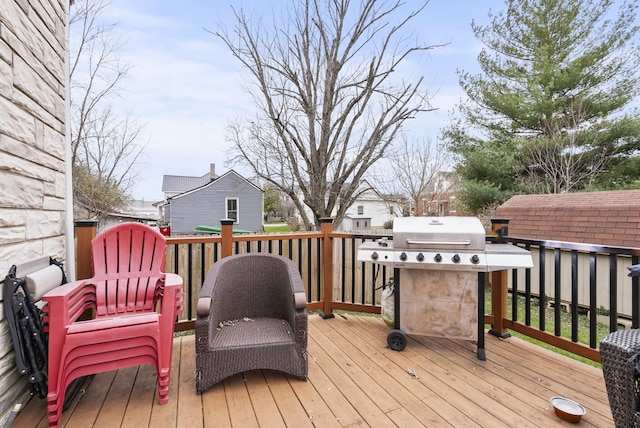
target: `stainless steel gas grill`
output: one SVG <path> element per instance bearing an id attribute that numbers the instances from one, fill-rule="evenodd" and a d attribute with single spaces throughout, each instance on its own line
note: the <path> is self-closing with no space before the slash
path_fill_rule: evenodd
<path id="1" fill-rule="evenodd" d="M 383 238 L 373 242 L 365 242 L 358 248 L 358 261 L 385 264 L 394 268 L 395 291 L 394 300 L 394 328 L 386 338 L 390 348 L 399 351 L 406 347 L 407 339 L 406 334 L 413 334 L 471 340 L 478 340 L 478 359 L 485 360 L 484 341 L 484 300 L 482 296 L 486 272 L 515 268 L 532 268 L 533 264 L 530 252 L 509 244 L 486 244 L 485 231 L 480 221 L 474 217 L 406 217 L 394 219 L 393 241 Z"/>

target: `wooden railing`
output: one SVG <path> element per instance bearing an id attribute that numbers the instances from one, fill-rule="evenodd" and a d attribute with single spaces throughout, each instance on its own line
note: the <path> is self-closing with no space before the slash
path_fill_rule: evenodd
<path id="1" fill-rule="evenodd" d="M 634 328 L 638 327 L 640 315 L 639 307 L 640 289 L 637 278 L 633 280 L 621 272 L 625 266 L 638 263 L 639 249 L 596 246 L 550 241 L 539 241 L 502 237 L 507 242 L 529 249 L 534 257 L 535 268 L 495 272 L 488 274 L 491 300 L 491 312 L 485 315 L 485 323 L 490 325 L 489 333 L 506 338 L 511 330 L 542 341 L 595 361 L 601 361 L 597 347 L 600 337 L 596 334 L 597 312 L 607 313 L 611 332 L 619 327 L 619 320 L 628 318 Z M 380 313 L 381 286 L 393 276 L 393 269 L 376 264 L 357 262 L 357 248 L 363 241 L 379 239 L 381 235 L 334 232 L 330 218 L 321 222 L 321 230 L 316 232 L 277 234 L 233 235 L 231 222 L 223 222 L 221 236 L 167 237 L 167 271 L 179 274 L 184 280 L 185 309 L 176 325 L 176 330 L 193 329 L 198 295 L 207 273 L 213 263 L 223 257 L 238 253 L 255 252 L 279 254 L 289 258 L 297 265 L 306 288 L 308 309 L 318 311 L 322 317 L 332 317 L 334 309 L 368 313 Z M 579 343 L 577 332 L 580 317 L 589 312 L 589 343 Z M 570 312 L 571 334 L 567 337 L 561 333 L 561 313 L 566 307 Z M 553 327 L 550 332 L 545 319 L 549 311 L 553 312 Z M 524 301 L 525 316 L 519 315 L 518 303 Z M 536 309 L 538 316 L 538 324 L 532 323 L 531 314 Z"/>
<path id="2" fill-rule="evenodd" d="M 638 278 L 630 278 L 626 268 L 639 263 L 640 249 L 633 248 L 513 238 L 506 238 L 507 241 L 530 250 L 534 259 L 534 268 L 494 273 L 492 277 L 492 333 L 501 336 L 508 335 L 508 331 L 512 330 L 600 363 L 599 342 L 605 334 L 624 327 L 638 328 L 640 320 L 640 288 Z M 580 329 L 589 337 L 585 340 L 580 340 Z M 511 299 L 511 306 L 507 307 L 507 299 Z"/>
<path id="3" fill-rule="evenodd" d="M 334 310 L 345 310 L 368 313 L 380 313 L 380 286 L 392 276 L 392 269 L 355 261 L 358 245 L 367 240 L 378 239 L 381 235 L 357 235 L 332 231 L 331 219 L 322 222 L 320 231 L 316 232 L 277 234 L 234 235 L 230 224 L 222 224 L 221 235 L 207 237 L 167 238 L 167 272 L 173 272 L 182 276 L 185 286 L 185 309 L 179 321 L 178 329 L 192 328 L 199 292 L 207 272 L 213 263 L 223 257 L 233 254 L 255 252 L 278 254 L 289 258 L 297 265 L 306 288 L 308 304 L 307 310 L 318 310 L 325 317 L 331 317 Z"/>

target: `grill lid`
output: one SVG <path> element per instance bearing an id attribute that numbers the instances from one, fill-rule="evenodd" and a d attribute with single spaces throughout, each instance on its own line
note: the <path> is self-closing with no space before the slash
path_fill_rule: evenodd
<path id="1" fill-rule="evenodd" d="M 508 244 L 485 244 L 486 237 L 480 220 L 474 217 L 404 217 L 394 219 L 393 240 L 389 242 L 385 237 L 374 242 L 363 242 L 359 247 L 357 257 L 358 261 L 369 261 L 401 268 L 455 270 L 487 272 L 515 268 L 532 268 L 533 264 L 530 251 Z"/>
<path id="2" fill-rule="evenodd" d="M 455 217 L 402 217 L 394 219 L 393 232 L 394 246 L 396 250 L 407 249 L 441 249 L 461 251 L 483 251 L 485 247 L 485 231 L 479 219 L 475 217 Z"/>

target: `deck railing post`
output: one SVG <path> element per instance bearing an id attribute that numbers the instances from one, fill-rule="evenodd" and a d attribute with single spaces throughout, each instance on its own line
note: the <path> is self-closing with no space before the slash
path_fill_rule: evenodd
<path id="1" fill-rule="evenodd" d="M 227 257 L 232 255 L 233 251 L 233 229 L 234 219 L 221 219 L 221 258 Z"/>
<path id="2" fill-rule="evenodd" d="M 76 220 L 74 224 L 76 239 L 76 280 L 91 278 L 93 276 L 91 254 L 91 240 L 96 237 L 98 220 Z"/>
<path id="3" fill-rule="evenodd" d="M 323 291 L 322 296 L 323 304 L 323 308 L 320 313 L 320 316 L 325 319 L 334 317 L 331 304 L 332 300 L 332 291 L 333 287 L 332 280 L 333 274 L 332 269 L 333 255 L 332 251 L 333 247 L 332 239 L 330 236 L 333 230 L 333 218 L 320 218 L 321 231 L 323 235 L 322 252 L 323 285 Z"/>
<path id="4" fill-rule="evenodd" d="M 508 270 L 502 270 L 500 271 L 492 272 L 490 277 L 492 298 L 492 313 L 494 322 L 488 333 L 501 338 L 510 337 L 510 333 L 504 325 L 504 319 L 506 318 L 507 306 L 508 282 Z M 492 229 L 492 235 L 495 243 L 505 243 L 504 239 L 508 233 L 508 227 L 509 219 L 491 219 Z M 484 298 L 484 296 L 479 296 L 479 298 Z"/>
<path id="5" fill-rule="evenodd" d="M 508 270 L 500 270 L 502 271 L 491 272 L 492 313 L 494 321 L 488 333 L 501 338 L 511 337 L 508 330 L 504 325 L 504 320 L 506 316 L 507 306 L 507 298 Z M 484 298 L 484 296 L 479 296 L 479 298 Z"/>

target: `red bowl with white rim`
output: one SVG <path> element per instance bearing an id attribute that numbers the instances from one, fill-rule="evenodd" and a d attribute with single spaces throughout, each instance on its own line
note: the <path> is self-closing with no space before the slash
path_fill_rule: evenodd
<path id="1" fill-rule="evenodd" d="M 586 412 L 583 406 L 574 401 L 564 397 L 555 396 L 550 398 L 550 401 L 554 408 L 556 415 L 562 419 L 569 422 L 576 423 L 580 422 L 581 418 Z"/>

